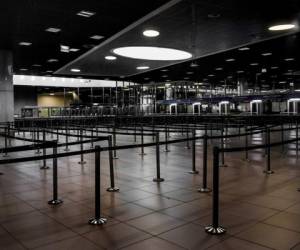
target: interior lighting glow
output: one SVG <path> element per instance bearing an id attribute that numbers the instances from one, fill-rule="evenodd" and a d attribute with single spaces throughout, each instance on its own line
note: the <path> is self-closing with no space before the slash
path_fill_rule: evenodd
<path id="1" fill-rule="evenodd" d="M 160 35 L 160 33 L 158 31 L 154 30 L 145 30 L 143 33 L 144 36 L 149 37 L 156 37 Z"/>
<path id="2" fill-rule="evenodd" d="M 268 28 L 270 31 L 280 31 L 289 30 L 295 28 L 295 25 L 293 24 L 282 24 L 280 25 L 275 25 Z"/>

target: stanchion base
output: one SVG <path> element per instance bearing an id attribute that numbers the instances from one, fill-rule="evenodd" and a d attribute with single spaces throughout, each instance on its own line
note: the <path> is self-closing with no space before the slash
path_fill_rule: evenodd
<path id="1" fill-rule="evenodd" d="M 167 153 L 171 151 L 169 150 L 164 150 L 163 152 Z"/>
<path id="2" fill-rule="evenodd" d="M 114 160 L 120 159 L 117 157 L 113 157 Z"/>
<path id="3" fill-rule="evenodd" d="M 220 235 L 226 233 L 226 229 L 220 226 L 218 227 L 214 227 L 212 225 L 205 227 L 205 229 L 206 233 L 214 235 Z"/>
<path id="4" fill-rule="evenodd" d="M 163 182 L 164 180 L 164 178 L 154 178 L 153 181 L 156 182 Z"/>
<path id="5" fill-rule="evenodd" d="M 224 164 L 222 164 L 218 167 L 224 167 L 225 168 L 229 166 L 225 164 Z"/>
<path id="6" fill-rule="evenodd" d="M 48 204 L 51 205 L 58 205 L 63 203 L 63 201 L 59 199 L 55 200 L 52 200 L 48 201 Z"/>
<path id="7" fill-rule="evenodd" d="M 199 187 L 198 192 L 203 193 L 207 193 L 211 192 L 211 189 L 209 188 L 200 188 Z"/>
<path id="8" fill-rule="evenodd" d="M 106 191 L 111 192 L 118 192 L 120 189 L 117 187 L 110 187 L 106 189 Z"/>
<path id="9" fill-rule="evenodd" d="M 82 165 L 86 164 L 86 161 L 82 161 L 78 162 L 78 164 Z"/>
<path id="10" fill-rule="evenodd" d="M 46 170 L 50 168 L 49 166 L 43 166 L 39 168 L 42 170 Z"/>
<path id="11" fill-rule="evenodd" d="M 196 171 L 193 170 L 188 172 L 190 174 L 199 174 L 199 171 L 195 170 Z"/>
<path id="12" fill-rule="evenodd" d="M 107 219 L 106 218 L 102 218 L 96 219 L 97 218 L 94 219 L 90 219 L 88 223 L 91 225 L 102 225 L 107 223 Z"/>
<path id="13" fill-rule="evenodd" d="M 300 188 L 298 188 L 297 191 L 300 192 Z M 3 173 L 2 174 L 3 176 Z"/>
<path id="14" fill-rule="evenodd" d="M 4 175 L 5 174 L 0 172 L 0 175 Z"/>
<path id="15" fill-rule="evenodd" d="M 263 173 L 270 175 L 270 174 L 274 174 L 274 171 L 270 170 L 264 170 Z"/>

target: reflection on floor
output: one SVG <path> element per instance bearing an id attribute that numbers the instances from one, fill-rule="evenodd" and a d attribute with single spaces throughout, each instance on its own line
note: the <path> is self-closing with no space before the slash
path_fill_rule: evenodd
<path id="1" fill-rule="evenodd" d="M 283 250 L 300 249 L 300 193 L 296 191 L 300 186 L 300 165 L 291 149 L 293 145 L 286 147 L 284 157 L 281 153 L 281 147 L 272 150 L 272 167 L 276 174 L 270 175 L 263 174 L 265 159 L 262 154 L 264 150 L 257 150 L 249 154 L 250 162 L 244 160 L 244 153 L 227 154 L 225 158 L 228 168 L 220 168 L 221 192 L 220 197 L 221 201 L 220 216 L 221 224 L 229 230 L 223 236 L 212 236 L 205 233 L 204 226 L 211 223 L 211 194 L 201 194 L 196 191 L 201 185 L 202 148 L 201 143 L 197 143 L 197 167 L 200 171 L 200 175 L 192 175 L 188 173 L 191 167 L 191 150 L 185 149 L 183 144 L 172 145 L 168 154 L 161 149 L 161 169 L 165 182 L 158 184 L 152 182 L 155 172 L 155 148 L 145 148 L 146 155 L 142 158 L 139 154 L 139 149 L 118 151 L 119 160 L 115 160 L 116 185 L 121 188 L 119 193 L 109 193 L 105 191 L 109 184 L 108 154 L 103 152 L 101 162 L 102 180 L 102 214 L 109 219 L 105 226 L 92 226 L 87 224 L 88 220 L 93 217 L 94 201 L 94 155 L 85 156 L 87 164 L 83 166 L 78 164 L 79 157 L 59 159 L 59 195 L 65 203 L 53 208 L 46 203 L 52 196 L 52 170 L 40 170 L 41 161 L 20 164 L 0 165 L 0 172 L 5 173 L 0 178 L 0 249 L 10 250 L 14 249 L 65 250 L 120 249 L 137 250 L 160 249 L 164 250 L 195 249 L 225 249 L 254 250 L 273 249 Z M 120 145 L 133 139 L 119 136 L 118 141 Z M 211 155 L 209 155 L 209 187 L 211 184 Z M 228 143 L 238 145 L 243 140 L 231 139 Z M 257 135 L 253 144 L 260 143 Z"/>

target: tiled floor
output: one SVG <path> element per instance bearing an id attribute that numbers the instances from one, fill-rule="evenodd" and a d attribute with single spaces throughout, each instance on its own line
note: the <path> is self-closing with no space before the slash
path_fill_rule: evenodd
<path id="1" fill-rule="evenodd" d="M 99 249 L 154 250 L 206 249 L 245 250 L 259 250 L 274 249 L 281 250 L 300 250 L 300 192 L 296 192 L 300 185 L 300 160 L 296 160 L 294 153 L 286 146 L 286 154 L 282 156 L 280 147 L 272 149 L 272 164 L 275 174 L 268 176 L 262 173 L 266 162 L 261 149 L 249 154 L 250 162 L 244 160 L 244 153 L 225 154 L 227 168 L 220 168 L 220 224 L 227 228 L 227 233 L 221 236 L 207 235 L 203 228 L 211 223 L 212 204 L 211 195 L 197 192 L 202 180 L 202 151 L 201 142 L 197 145 L 197 167 L 200 171 L 200 175 L 192 175 L 188 173 L 191 167 L 191 150 L 185 149 L 185 144 L 170 145 L 171 152 L 165 153 L 161 147 L 161 171 L 165 182 L 155 184 L 152 180 L 155 175 L 155 148 L 145 148 L 147 155 L 141 158 L 139 149 L 119 151 L 115 165 L 116 185 L 121 188 L 119 193 L 109 193 L 105 191 L 109 184 L 108 153 L 101 153 L 101 187 L 102 215 L 109 219 L 105 226 L 92 226 L 87 223 L 94 213 L 94 155 L 85 156 L 87 164 L 83 166 L 79 165 L 77 156 L 59 159 L 59 195 L 65 202 L 57 207 L 48 206 L 47 201 L 51 199 L 52 191 L 52 170 L 40 170 L 41 162 L 34 162 L 6 165 L 0 165 L 0 172 L 4 173 L 0 178 L 0 250 L 36 249 L 41 250 L 94 250 Z M 118 135 L 118 144 L 133 143 L 133 138 Z M 230 145 L 239 145 L 244 139 L 230 139 Z M 209 155 L 209 170 L 208 183 L 211 187 L 211 155 Z M 34 154 L 28 152 L 11 155 L 9 157 L 20 157 Z M 261 137 L 255 136 L 255 143 L 260 143 Z M 12 142 L 16 145 L 22 145 L 22 142 Z M 279 137 L 274 134 L 273 141 Z M 0 145 L 4 144 L 0 137 Z"/>

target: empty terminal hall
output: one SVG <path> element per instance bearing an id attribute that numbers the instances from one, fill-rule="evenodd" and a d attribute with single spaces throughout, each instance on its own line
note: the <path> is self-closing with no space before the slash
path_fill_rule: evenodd
<path id="1" fill-rule="evenodd" d="M 5 0 L 1 2 L 0 77 L 0 250 L 243 250 L 300 250 L 300 38 L 300 0 L 272 1 L 244 0 L 143 0 L 75 0 Z"/>

